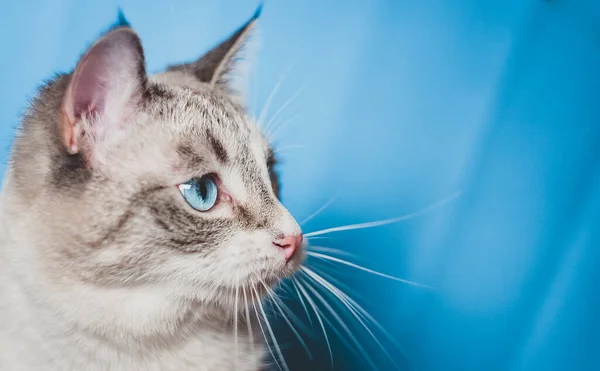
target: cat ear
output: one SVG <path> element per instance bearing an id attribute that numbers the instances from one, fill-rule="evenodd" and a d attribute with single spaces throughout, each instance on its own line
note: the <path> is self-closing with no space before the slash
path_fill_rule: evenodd
<path id="1" fill-rule="evenodd" d="M 110 29 L 115 29 L 121 27 L 127 27 L 131 28 L 131 24 L 130 23 L 127 19 L 122 9 L 120 8 L 119 7 L 117 15 L 117 19 L 111 27 Z"/>
<path id="2" fill-rule="evenodd" d="M 255 30 L 257 21 L 262 11 L 262 3 L 257 9 L 251 18 L 228 38 L 216 46 L 196 61 L 179 65 L 169 66 L 166 71 L 176 71 L 183 72 L 192 76 L 202 82 L 207 83 L 221 90 L 242 101 L 244 93 L 243 86 L 247 79 L 242 61 L 250 40 Z"/>
<path id="3" fill-rule="evenodd" d="M 127 118 L 134 112 L 140 101 L 145 88 L 147 79 L 141 42 L 136 33 L 128 27 L 114 28 L 92 45 L 80 60 L 72 75 L 62 104 L 63 120 L 62 131 L 64 144 L 71 155 L 78 152 L 84 135 L 95 140 L 101 139 L 124 123 Z"/>

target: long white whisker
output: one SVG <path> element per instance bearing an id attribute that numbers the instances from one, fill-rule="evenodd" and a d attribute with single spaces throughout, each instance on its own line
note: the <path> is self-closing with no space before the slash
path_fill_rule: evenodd
<path id="1" fill-rule="evenodd" d="M 242 286 L 245 308 L 245 312 L 248 329 L 248 335 L 251 343 L 251 347 L 254 354 L 256 352 L 254 342 L 254 335 L 252 330 L 251 321 L 249 310 L 247 297 L 246 293 L 245 286 Z"/>
<path id="2" fill-rule="evenodd" d="M 349 311 L 369 334 L 374 340 L 384 353 L 398 369 L 398 366 L 394 360 L 369 327 L 363 320 L 359 314 L 357 307 L 360 307 L 362 314 L 366 313 L 375 325 L 382 329 L 374 318 L 367 313 L 364 309 L 340 290 L 316 273 L 310 269 L 305 267 L 302 267 L 303 272 L 310 278 L 320 285 L 336 297 Z M 387 337 L 393 340 L 385 330 L 384 332 Z M 402 348 L 394 342 L 396 346 L 400 349 Z"/>
<path id="3" fill-rule="evenodd" d="M 337 313 L 325 299 L 320 295 L 318 291 L 311 286 L 308 281 L 304 281 L 306 284 L 306 288 L 311 291 L 314 296 L 316 297 L 335 319 L 355 345 L 360 353 L 374 370 L 377 368 L 373 362 L 359 342 L 345 323 Z"/>
<path id="4" fill-rule="evenodd" d="M 292 277 L 292 279 L 295 283 L 296 287 L 299 288 L 306 298 L 313 310 L 315 314 L 323 332 L 329 352 L 330 358 L 331 367 L 333 368 L 333 354 L 327 333 L 322 319 L 319 313 L 318 308 L 314 302 L 307 293 L 305 289 L 297 279 L 296 277 Z M 299 295 L 300 297 L 300 292 Z"/>
<path id="5" fill-rule="evenodd" d="M 319 271 L 319 275 L 330 283 L 335 287 L 341 292 L 345 294 L 347 292 L 352 292 L 350 287 L 348 287 L 345 283 L 334 277 L 326 272 Z M 353 292 L 353 295 L 357 297 L 364 301 L 368 301 L 364 296 L 359 293 Z M 318 267 L 313 266 L 309 268 L 315 272 L 316 272 Z M 349 295 L 345 295 L 350 299 L 351 299 Z M 321 267 L 318 268 L 321 270 Z M 353 299 L 356 300 L 358 299 Z"/>
<path id="6" fill-rule="evenodd" d="M 257 305 L 253 305 L 253 308 L 258 321 L 259 326 L 264 339 L 268 349 L 274 361 L 280 370 L 282 370 L 282 369 L 273 351 L 268 338 L 264 330 L 263 326 L 261 322 L 261 318 L 258 313 L 256 306 Z M 256 293 L 251 291 L 250 293 L 254 299 L 257 303 L 260 303 L 260 299 Z M 266 321 L 266 316 L 265 319 Z"/>
<path id="7" fill-rule="evenodd" d="M 290 371 L 286 363 L 280 348 L 273 331 L 269 321 L 267 317 L 261 302 L 258 294 L 255 288 L 253 288 L 255 294 L 257 298 L 257 303 L 265 321 L 265 325 L 269 333 L 273 343 L 275 350 L 277 353 L 281 362 L 280 366 L 282 366 L 285 371 Z"/>
<path id="8" fill-rule="evenodd" d="M 309 238 L 315 236 L 336 232 L 346 231 L 350 230 L 370 228 L 396 223 L 403 221 L 409 220 L 429 212 L 451 201 L 460 195 L 460 191 L 448 198 L 431 206 L 430 206 L 415 212 L 399 217 L 376 221 L 354 224 L 343 226 L 334 227 L 304 234 L 304 236 Z"/>
<path id="9" fill-rule="evenodd" d="M 358 269 L 375 275 L 389 279 L 407 284 L 414 286 L 429 289 L 433 289 L 429 286 L 404 279 L 393 276 L 376 271 L 342 259 L 319 253 L 310 251 L 307 251 L 306 254 L 313 257 L 335 262 Z"/>
<path id="10" fill-rule="evenodd" d="M 255 66 L 255 68 L 252 68 L 252 80 L 253 80 L 252 84 L 253 104 L 252 112 L 254 116 L 256 116 L 256 112 L 258 105 L 258 81 L 259 77 L 258 74 L 258 70 Z"/>
<path id="11" fill-rule="evenodd" d="M 276 295 L 277 298 L 291 300 L 289 299 L 294 300 L 293 296 L 294 295 L 290 296 L 289 288 L 286 284 L 287 282 L 282 280 L 281 285 L 271 289 Z M 281 293 L 277 293 L 277 291 L 278 287 L 279 288 L 283 289 Z M 281 299 L 280 302 L 282 301 Z"/>
<path id="12" fill-rule="evenodd" d="M 286 159 L 288 159 L 294 157 L 294 158 L 297 157 L 297 154 L 293 154 L 292 152 L 288 151 L 274 151 L 273 153 L 275 154 L 278 160 L 279 161 L 285 158 Z"/>
<path id="13" fill-rule="evenodd" d="M 276 147 L 273 151 L 274 154 L 278 155 L 284 153 L 285 153 L 286 150 L 295 149 L 299 149 L 306 148 L 305 146 L 301 145 L 285 145 L 287 146 Z"/>
<path id="14" fill-rule="evenodd" d="M 234 316 L 234 350 L 235 356 L 234 365 L 237 370 L 238 358 L 238 320 L 239 292 L 239 271 L 238 271 L 236 283 L 235 293 Z"/>
<path id="15" fill-rule="evenodd" d="M 355 346 L 360 349 L 360 345 L 356 341 L 351 344 L 346 338 L 348 334 L 343 334 L 337 329 L 336 325 L 331 322 L 326 316 L 321 317 L 320 312 L 321 312 L 318 308 L 314 302 L 309 302 L 315 313 L 320 321 L 318 322 L 322 325 L 324 321 L 329 325 L 334 333 L 338 335 L 339 340 L 341 340 L 348 349 L 353 349 Z M 296 282 L 299 286 L 308 301 L 310 297 L 303 288 L 302 284 L 300 282 L 296 277 L 292 277 Z M 328 343 L 327 335 L 325 337 Z M 330 352 L 330 358 L 332 355 Z"/>
<path id="16" fill-rule="evenodd" d="M 323 253 L 330 253 L 342 255 L 352 258 L 358 258 L 355 256 L 356 255 L 340 249 L 337 249 L 328 247 L 313 245 L 307 245 L 306 248 L 309 251 L 315 251 Z"/>
<path id="17" fill-rule="evenodd" d="M 331 237 L 327 236 L 314 236 L 313 237 L 309 237 L 305 238 L 309 241 L 318 240 L 328 239 L 331 239 Z"/>
<path id="18" fill-rule="evenodd" d="M 278 80 L 275 85 L 273 89 L 269 95 L 266 102 L 261 111 L 259 116 L 258 121 L 259 126 L 262 126 L 263 121 L 269 109 L 271 102 L 281 85 L 285 79 L 289 74 L 292 68 L 292 66 L 291 65 Z"/>
<path id="19" fill-rule="evenodd" d="M 292 103 L 305 88 L 307 84 L 303 84 L 289 99 L 285 101 L 283 105 L 281 106 L 267 123 L 264 128 L 268 131 L 266 132 L 271 132 L 271 125 L 279 116 L 285 109 L 288 106 Z M 272 132 L 269 136 L 273 136 Z"/>
<path id="20" fill-rule="evenodd" d="M 322 286 L 331 291 L 335 292 L 335 296 L 339 299 L 347 302 L 353 306 L 362 316 L 371 322 L 375 325 L 384 333 L 388 336 L 389 340 L 395 343 L 398 348 L 401 348 L 400 344 L 396 343 L 394 339 L 387 332 L 364 308 L 348 295 L 341 290 L 323 277 L 322 275 L 318 274 L 313 270 L 307 267 L 302 267 L 305 275 L 309 275 L 312 279 L 316 281 Z M 310 275 L 307 273 L 310 272 Z"/>
<path id="21" fill-rule="evenodd" d="M 296 324 L 296 326 L 307 333 L 311 332 L 303 323 L 301 319 L 287 306 L 280 296 L 276 292 L 271 289 L 269 295 L 270 298 L 276 301 L 278 305 L 283 311 L 287 313 L 288 317 L 292 322 Z"/>
<path id="22" fill-rule="evenodd" d="M 300 226 L 302 226 L 306 223 L 311 220 L 322 212 L 336 200 L 339 196 L 341 192 L 338 192 L 323 205 L 318 209 L 302 221 L 301 220 Z"/>
<path id="23" fill-rule="evenodd" d="M 284 311 L 278 302 L 279 300 L 273 290 L 269 287 L 261 280 L 262 285 L 264 286 L 272 300 L 272 302 L 278 310 L 281 315 L 303 347 L 307 353 L 310 360 L 314 359 L 313 358 L 312 354 L 309 349 L 305 342 L 295 327 L 288 318 L 285 314 Z M 294 314 L 290 310 L 286 306 L 287 312 L 288 310 L 290 314 Z M 284 306 L 286 305 L 283 302 L 280 303 Z"/>
<path id="24" fill-rule="evenodd" d="M 311 327 L 313 326 L 312 319 L 310 315 L 307 307 L 305 303 L 304 299 L 300 293 L 298 288 L 297 285 L 296 280 L 292 277 L 291 281 L 296 293 L 310 323 Z"/>
<path id="25" fill-rule="evenodd" d="M 283 301 L 277 293 L 262 280 L 259 279 L 261 283 L 267 292 L 268 296 L 278 308 L 280 313 L 285 316 L 281 311 L 282 310 L 287 313 L 290 318 L 287 318 L 297 322 L 298 326 L 302 327 L 306 331 L 308 332 L 308 329 L 303 325 L 301 321 L 293 312 Z"/>
<path id="26" fill-rule="evenodd" d="M 296 121 L 300 116 L 298 115 L 294 115 L 286 120 L 280 124 L 276 122 L 273 123 L 273 130 L 269 132 L 268 136 L 269 140 L 274 141 L 278 140 L 277 139 L 277 134 Z"/>

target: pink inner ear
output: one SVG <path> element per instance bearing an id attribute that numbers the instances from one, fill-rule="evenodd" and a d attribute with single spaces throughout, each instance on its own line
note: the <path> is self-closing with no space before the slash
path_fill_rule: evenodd
<path id="1" fill-rule="evenodd" d="M 96 113 L 101 114 L 105 107 L 106 96 L 110 90 L 107 81 L 103 81 L 109 72 L 102 59 L 90 58 L 86 58 L 75 76 L 71 92 L 71 102 L 73 115 L 76 120 L 91 113 Z"/>
<path id="2" fill-rule="evenodd" d="M 139 84 L 137 71 L 140 56 L 135 55 L 122 40 L 115 40 L 107 39 L 101 41 L 93 47 L 83 59 L 77 69 L 73 78 L 70 98 L 74 117 L 78 119 L 90 112 L 95 112 L 101 115 L 110 110 L 117 112 L 123 109 L 125 104 L 131 99 L 131 87 Z M 111 107 L 106 104 L 109 100 L 115 102 Z"/>
<path id="3" fill-rule="evenodd" d="M 71 152 L 76 152 L 78 137 L 82 132 L 80 118 L 93 116 L 104 119 L 93 122 L 92 130 L 98 133 L 108 133 L 115 122 L 120 122 L 135 106 L 138 97 L 145 80 L 145 75 L 141 45 L 137 36 L 133 31 L 126 29 L 118 29 L 105 36 L 93 46 L 84 56 L 78 65 L 73 75 L 68 92 L 62 105 L 69 125 L 65 129 L 65 143 Z"/>

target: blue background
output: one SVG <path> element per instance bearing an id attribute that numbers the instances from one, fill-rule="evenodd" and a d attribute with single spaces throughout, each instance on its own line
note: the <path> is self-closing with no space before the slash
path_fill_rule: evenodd
<path id="1" fill-rule="evenodd" d="M 269 118 L 304 86 L 281 115 L 279 136 L 284 201 L 300 221 L 340 192 L 335 202 L 304 226 L 306 232 L 334 226 L 398 216 L 422 209 L 461 191 L 461 197 L 422 216 L 396 225 L 333 234 L 318 244 L 349 251 L 365 266 L 433 286 L 434 290 L 417 289 L 336 265 L 314 265 L 339 280 L 369 310 L 403 347 L 406 357 L 388 342 L 381 340 L 402 370 L 600 370 L 600 299 L 599 290 L 600 232 L 600 2 L 593 0 L 511 0 L 283 1 L 267 1 L 262 18 L 262 44 L 252 81 L 251 106 L 258 113 L 279 79 L 284 78 L 272 101 Z M 45 1 L 4 1 L 0 25 L 0 132 L 4 161 L 19 118 L 39 82 L 54 72 L 70 70 L 85 47 L 115 19 L 119 4 L 144 42 L 149 69 L 154 72 L 169 63 L 195 58 L 250 17 L 256 6 L 256 1 Z M 314 355 L 312 363 L 279 319 L 276 326 L 291 370 L 330 369 L 329 357 L 318 327 L 305 336 Z M 335 370 L 368 370 L 363 356 L 334 339 Z M 347 312 L 344 317 L 380 370 L 392 369 L 384 354 Z M 297 116 L 288 126 L 282 122 Z"/>

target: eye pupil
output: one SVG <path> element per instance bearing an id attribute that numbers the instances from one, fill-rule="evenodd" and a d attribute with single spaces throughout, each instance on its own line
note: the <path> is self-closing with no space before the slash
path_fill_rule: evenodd
<path id="1" fill-rule="evenodd" d="M 194 178 L 186 182 L 179 185 L 179 190 L 188 204 L 195 209 L 199 211 L 208 211 L 216 204 L 218 193 L 218 187 L 213 176 L 209 175 L 205 175 L 200 178 Z"/>
<path id="2" fill-rule="evenodd" d="M 208 189 L 206 183 L 207 182 L 200 182 L 198 186 L 199 188 L 199 192 L 202 198 L 204 199 L 207 197 Z"/>

